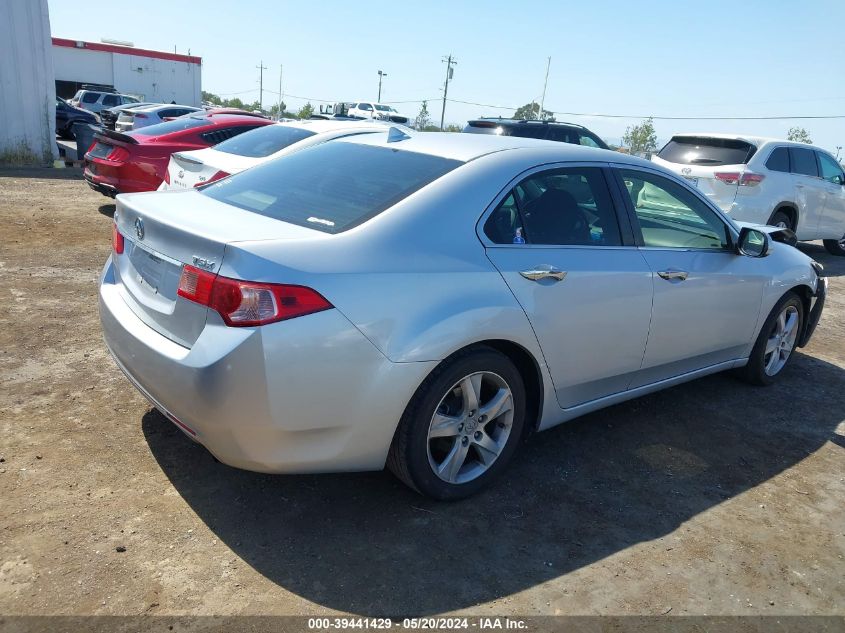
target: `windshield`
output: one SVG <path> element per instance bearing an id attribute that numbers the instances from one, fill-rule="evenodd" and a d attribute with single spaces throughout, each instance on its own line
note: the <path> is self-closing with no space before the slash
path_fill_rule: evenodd
<path id="1" fill-rule="evenodd" d="M 431 155 L 352 143 L 334 141 L 322 144 L 263 164 L 206 187 L 200 193 L 222 202 L 275 219 L 329 233 L 339 233 L 354 227 L 376 216 L 421 188 L 459 166 L 461 162 Z"/>
<path id="2" fill-rule="evenodd" d="M 231 154 L 249 157 L 266 157 L 315 134 L 313 131 L 282 125 L 268 125 L 234 137 L 215 146 L 215 150 Z"/>
<path id="3" fill-rule="evenodd" d="M 191 117 L 189 118 L 179 118 L 142 128 L 137 133 L 144 136 L 159 136 L 189 129 L 211 125 L 210 120 L 204 117 Z M 136 132 L 130 132 L 133 136 Z"/>
<path id="4" fill-rule="evenodd" d="M 706 137 L 695 137 L 675 136 L 659 152 L 658 157 L 669 162 L 680 164 L 711 166 L 743 164 L 748 162 L 758 148 L 744 140 Z"/>

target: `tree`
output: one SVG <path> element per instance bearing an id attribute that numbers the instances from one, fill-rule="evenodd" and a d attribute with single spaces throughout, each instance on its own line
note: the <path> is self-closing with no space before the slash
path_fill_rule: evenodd
<path id="1" fill-rule="evenodd" d="M 812 141 L 810 137 L 808 132 L 803 128 L 799 127 L 793 127 L 788 130 L 787 140 L 795 142 L 799 142 L 803 143 L 812 144 Z"/>
<path id="2" fill-rule="evenodd" d="M 307 102 L 299 111 L 296 116 L 301 119 L 307 119 L 314 113 L 314 109 L 311 103 Z"/>
<path id="3" fill-rule="evenodd" d="M 514 119 L 537 120 L 543 120 L 554 121 L 553 113 L 544 109 L 540 114 L 540 105 L 533 101 L 532 102 L 521 107 L 516 110 L 513 116 Z"/>
<path id="4" fill-rule="evenodd" d="M 420 111 L 415 119 L 414 125 L 415 129 L 422 131 L 431 125 L 431 120 L 429 111 L 427 105 L 427 101 L 423 101 L 421 105 Z"/>
<path id="5" fill-rule="evenodd" d="M 657 140 L 653 124 L 653 119 L 650 117 L 639 125 L 629 126 L 622 138 L 622 145 L 628 147 L 631 154 L 636 155 L 652 152 L 656 150 Z"/>
<path id="6" fill-rule="evenodd" d="M 455 124 L 448 124 L 444 129 L 445 132 L 462 132 L 463 128 L 459 125 Z"/>
<path id="7" fill-rule="evenodd" d="M 217 105 L 222 105 L 222 102 L 219 96 L 213 93 L 208 92 L 204 91 L 201 91 L 201 97 L 203 102 L 211 103 Z"/>
<path id="8" fill-rule="evenodd" d="M 276 119 L 284 117 L 287 105 L 283 102 L 280 104 L 273 104 L 270 108 L 269 112 L 272 118 Z"/>

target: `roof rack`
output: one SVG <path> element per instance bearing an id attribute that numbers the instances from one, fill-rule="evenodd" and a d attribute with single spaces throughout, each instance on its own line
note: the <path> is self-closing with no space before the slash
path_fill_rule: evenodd
<path id="1" fill-rule="evenodd" d="M 118 94 L 118 92 L 113 86 L 100 84 L 82 84 L 80 89 L 87 90 L 103 92 Z"/>
<path id="2" fill-rule="evenodd" d="M 475 119 L 471 119 L 471 121 L 507 121 L 517 123 L 531 123 L 554 124 L 559 124 L 586 129 L 583 125 L 565 121 L 551 120 L 529 119 L 521 118 L 517 119 L 512 117 L 500 117 L 482 117 Z"/>

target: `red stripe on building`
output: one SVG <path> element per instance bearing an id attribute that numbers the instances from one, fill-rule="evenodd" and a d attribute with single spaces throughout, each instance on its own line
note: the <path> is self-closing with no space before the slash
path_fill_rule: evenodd
<path id="1" fill-rule="evenodd" d="M 133 47 L 99 43 L 79 41 L 62 38 L 52 37 L 52 45 L 84 50 L 107 52 L 144 57 L 191 63 L 201 65 L 201 57 L 143 49 Z"/>

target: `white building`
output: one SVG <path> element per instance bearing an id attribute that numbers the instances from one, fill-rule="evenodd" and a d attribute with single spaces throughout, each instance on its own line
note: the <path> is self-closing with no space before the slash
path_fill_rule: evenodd
<path id="1" fill-rule="evenodd" d="M 53 78 L 53 61 L 50 52 L 50 27 L 47 0 L 1 0 L 0 5 L 0 163 L 32 164 L 49 163 L 57 157 L 55 137 L 55 92 Z"/>
<path id="2" fill-rule="evenodd" d="M 121 93 L 136 96 L 145 101 L 201 106 L 201 57 L 142 49 L 131 46 L 81 41 L 52 37 L 53 64 L 55 71 L 55 86 L 58 97 L 71 98 L 83 84 L 95 84 L 112 87 Z"/>

